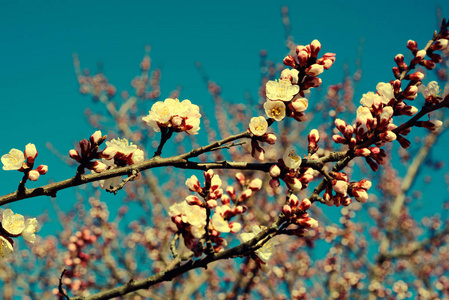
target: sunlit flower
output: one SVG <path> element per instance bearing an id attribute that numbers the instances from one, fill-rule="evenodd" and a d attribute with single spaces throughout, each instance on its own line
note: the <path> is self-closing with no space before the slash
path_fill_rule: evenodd
<path id="1" fill-rule="evenodd" d="M 164 102 L 159 101 L 154 104 L 149 112 L 149 115 L 141 118 L 144 121 L 158 133 L 162 127 L 172 127 L 176 132 L 184 131 L 192 135 L 197 134 L 200 127 L 199 128 L 201 114 L 199 112 L 199 107 L 193 104 L 187 99 L 181 102 L 177 99 L 166 98 Z"/>
<path id="2" fill-rule="evenodd" d="M 2 156 L 1 160 L 3 164 L 3 169 L 6 170 L 17 170 L 21 168 L 23 163 L 25 159 L 24 153 L 22 151 L 12 148 L 9 153 Z"/>
<path id="3" fill-rule="evenodd" d="M 268 124 L 266 120 L 263 116 L 258 116 L 260 117 L 255 117 L 251 118 L 249 125 L 249 126 L 251 133 L 252 133 L 257 136 L 261 136 L 265 134 L 266 133 L 268 128 Z"/>
<path id="4" fill-rule="evenodd" d="M 27 241 L 31 243 L 34 243 L 36 239 L 35 232 L 38 225 L 38 220 L 37 222 L 36 218 L 30 218 L 32 219 L 27 219 L 25 222 L 25 228 L 22 233 L 23 238 Z"/>
<path id="5" fill-rule="evenodd" d="M 420 85 L 418 89 L 419 91 L 419 92 L 423 93 L 424 98 L 426 98 L 426 99 L 431 96 L 436 97 L 440 94 L 440 88 L 437 82 L 435 81 L 430 81 L 426 87 L 424 84 Z"/>
<path id="6" fill-rule="evenodd" d="M 280 121 L 284 119 L 286 114 L 286 108 L 284 102 L 280 101 L 276 101 L 268 100 L 264 103 L 264 108 L 266 113 L 269 118 L 272 118 L 276 120 L 276 121 Z"/>
<path id="7" fill-rule="evenodd" d="M 364 93 L 362 98 L 360 101 L 360 105 L 361 103 L 364 107 L 371 108 L 373 105 L 378 106 L 382 103 L 382 96 L 372 92 L 369 92 L 365 94 Z"/>
<path id="8" fill-rule="evenodd" d="M 383 96 L 382 102 L 385 104 L 387 104 L 393 97 L 394 99 L 394 91 L 393 86 L 389 83 L 379 82 L 376 87 L 377 92 L 382 96 Z"/>
<path id="9" fill-rule="evenodd" d="M 288 168 L 296 170 L 297 169 L 300 167 L 302 161 L 301 157 L 297 154 L 295 149 L 294 148 L 290 148 L 286 150 L 283 156 L 283 160 L 285 164 Z"/>
<path id="10" fill-rule="evenodd" d="M 267 98 L 271 100 L 275 100 L 290 101 L 295 95 L 299 93 L 299 86 L 297 85 L 292 85 L 291 81 L 289 80 L 282 80 L 282 79 L 278 81 L 268 81 L 266 84 L 266 94 Z"/>
<path id="11" fill-rule="evenodd" d="M 25 224 L 23 215 L 18 214 L 14 214 L 11 209 L 6 209 L 3 213 L 3 218 L 1 223 L 3 228 L 4 229 L 9 233 L 12 235 L 20 235 L 25 228 Z"/>
<path id="12" fill-rule="evenodd" d="M 191 229 L 192 235 L 196 238 L 200 238 L 204 235 L 205 231 L 206 219 L 206 209 L 202 207 L 196 205 L 192 206 L 185 201 L 172 205 L 169 209 L 169 216 L 181 216 L 183 222 L 191 225 Z"/>
<path id="13" fill-rule="evenodd" d="M 13 247 L 10 241 L 4 237 L 2 236 L 0 236 L 0 256 L 3 258 L 8 258 L 11 254 L 13 251 Z"/>
<path id="14" fill-rule="evenodd" d="M 225 220 L 223 216 L 225 211 L 230 209 L 228 208 L 227 210 L 225 206 L 222 207 L 218 206 L 217 206 L 215 210 L 215 212 L 211 219 L 211 223 L 215 230 L 219 231 L 220 232 L 230 232 L 231 230 L 228 221 Z"/>
<path id="15" fill-rule="evenodd" d="M 265 243 L 262 247 L 255 251 L 256 254 L 265 264 L 274 253 L 275 251 L 275 246 L 279 244 L 278 242 L 272 239 L 269 240 L 269 241 Z M 254 225 L 251 232 L 247 233 L 241 233 L 240 235 L 240 239 L 242 242 L 246 242 L 250 240 L 256 236 L 264 229 L 257 225 Z"/>
<path id="16" fill-rule="evenodd" d="M 110 141 L 106 141 L 106 144 L 108 151 L 113 151 L 113 152 L 117 151 L 114 158 L 126 161 L 126 163 L 130 165 L 140 163 L 144 161 L 144 152 L 140 149 L 134 144 L 126 139 L 115 138 Z"/>
<path id="17" fill-rule="evenodd" d="M 172 117 L 170 107 L 165 102 L 159 101 L 155 103 L 154 103 L 149 112 L 149 115 L 142 117 L 142 120 L 146 122 L 149 126 L 153 128 L 155 132 L 159 132 L 160 130 L 160 126 L 166 127 L 167 126 L 170 119 Z"/>

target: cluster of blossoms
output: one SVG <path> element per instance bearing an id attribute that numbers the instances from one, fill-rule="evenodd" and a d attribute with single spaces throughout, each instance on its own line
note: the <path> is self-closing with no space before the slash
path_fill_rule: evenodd
<path id="1" fill-rule="evenodd" d="M 313 169 L 309 168 L 300 168 L 302 161 L 301 157 L 297 154 L 295 148 L 290 148 L 285 151 L 282 159 L 279 159 L 278 164 L 274 165 L 270 168 L 269 173 L 272 178 L 270 181 L 270 185 L 275 188 L 280 186 L 280 178 L 284 181 L 291 190 L 297 192 L 307 187 L 313 178 Z"/>
<path id="2" fill-rule="evenodd" d="M 106 141 L 106 148 L 100 152 L 99 147 L 106 139 L 106 136 L 102 136 L 100 131 L 96 131 L 90 138 L 89 140 L 84 139 L 79 142 L 80 148 L 80 152 L 74 149 L 70 150 L 69 153 L 70 157 L 80 163 L 78 170 L 78 173 L 82 174 L 85 168 L 89 169 L 95 172 L 100 173 L 106 170 L 140 163 L 144 161 L 144 152 L 135 145 L 131 143 L 126 139 L 115 138 L 110 141 Z M 121 177 L 115 177 L 100 181 L 100 187 L 106 189 L 112 186 L 117 186 L 121 181 Z M 95 159 L 102 159 L 100 160 L 94 160 Z"/>
<path id="3" fill-rule="evenodd" d="M 268 81 L 266 84 L 266 94 L 267 100 L 264 104 L 265 111 L 268 117 L 278 121 L 284 120 L 285 116 L 291 117 L 300 122 L 306 120 L 304 112 L 308 107 L 308 101 L 304 96 L 312 88 L 320 86 L 322 82 L 318 77 L 325 69 L 329 69 L 335 61 L 335 54 L 331 53 L 327 53 L 318 59 L 318 54 L 321 49 L 321 45 L 318 40 L 314 40 L 311 44 L 304 46 L 300 45 L 296 47 L 297 59 L 290 55 L 284 58 L 284 65 L 292 67 L 294 69 L 286 69 L 281 72 L 280 79 L 275 81 Z"/>
<path id="4" fill-rule="evenodd" d="M 186 247 L 190 249 L 197 255 L 203 254 L 203 243 L 210 241 L 213 245 L 213 250 L 216 252 L 227 246 L 227 241 L 220 235 L 223 233 L 231 233 L 235 234 L 241 230 L 241 224 L 237 222 L 232 222 L 231 219 L 240 214 L 244 213 L 247 209 L 242 203 L 250 197 L 254 191 L 260 190 L 262 183 L 260 179 L 253 180 L 248 184 L 246 189 L 238 196 L 234 188 L 230 186 L 226 190 L 227 194 L 223 194 L 222 183 L 220 177 L 211 170 L 204 172 L 205 182 L 202 187 L 195 174 L 186 180 L 186 185 L 190 191 L 195 192 L 204 199 L 200 199 L 196 196 L 192 195 L 186 197 L 185 201 L 175 204 L 170 207 L 169 214 L 176 225 L 179 233 L 183 236 Z M 243 175 L 239 173 L 236 177 L 240 182 L 245 180 Z M 219 199 L 222 205 L 217 204 Z M 213 216 L 210 215 L 213 209 Z"/>
<path id="5" fill-rule="evenodd" d="M 198 134 L 201 115 L 199 112 L 199 107 L 193 104 L 188 100 L 184 100 L 181 102 L 177 99 L 166 98 L 164 102 L 160 101 L 154 103 L 148 115 L 141 119 L 147 123 L 147 125 L 153 128 L 155 132 L 164 131 L 169 129 L 175 132 L 180 132 L 184 131 L 190 135 L 194 135 Z"/>
<path id="6" fill-rule="evenodd" d="M 318 228 L 318 221 L 310 217 L 307 211 L 311 206 L 311 202 L 308 198 L 304 199 L 300 202 L 296 195 L 292 194 L 289 198 L 288 202 L 284 205 L 282 210 L 285 216 L 289 223 L 301 226 L 294 232 L 301 236 L 304 228 Z"/>
<path id="7" fill-rule="evenodd" d="M 34 243 L 36 239 L 35 233 L 38 222 L 35 218 L 31 218 L 26 220 L 22 215 L 18 214 L 14 214 L 11 209 L 6 209 L 3 213 L 2 221 L 0 224 L 0 256 L 3 258 L 8 258 L 13 251 L 14 242 L 12 238 L 17 238 L 15 237 L 22 236 L 27 242 Z"/>
<path id="8" fill-rule="evenodd" d="M 35 158 L 37 157 L 38 153 L 34 144 L 28 143 L 25 148 L 25 153 L 17 149 L 11 149 L 9 153 L 2 156 L 1 160 L 3 164 L 3 170 L 17 170 L 25 173 L 27 179 L 35 181 L 42 175 L 46 174 L 48 170 L 48 165 L 40 165 L 35 169 L 33 169 L 34 165 Z"/>
<path id="9" fill-rule="evenodd" d="M 329 174 L 333 179 L 330 186 L 327 187 L 326 191 L 323 196 L 323 198 L 328 206 L 336 205 L 337 207 L 341 205 L 346 206 L 352 203 L 353 200 L 349 197 L 354 197 L 357 201 L 362 203 L 366 203 L 368 199 L 367 191 L 371 188 L 372 183 L 367 180 L 362 180 L 358 182 L 349 182 L 349 178 L 346 174 L 339 172 L 330 172 Z M 332 194 L 334 190 L 335 194 Z"/>

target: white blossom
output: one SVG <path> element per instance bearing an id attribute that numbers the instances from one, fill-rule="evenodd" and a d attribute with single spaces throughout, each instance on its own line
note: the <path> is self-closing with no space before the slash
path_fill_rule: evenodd
<path id="1" fill-rule="evenodd" d="M 382 101 L 385 105 L 386 104 L 393 98 L 394 98 L 394 91 L 393 86 L 389 83 L 379 82 L 376 87 L 377 92 L 382 96 L 383 96 Z"/>
<path id="2" fill-rule="evenodd" d="M 292 85 L 291 81 L 289 80 L 282 79 L 278 81 L 268 81 L 266 84 L 266 94 L 267 98 L 271 100 L 275 100 L 290 101 L 295 95 L 299 93 L 299 86 L 297 85 Z"/>
<path id="3" fill-rule="evenodd" d="M 255 251 L 256 255 L 264 262 L 266 263 L 273 254 L 275 251 L 275 246 L 279 244 L 278 242 L 272 239 L 271 239 L 265 243 L 262 247 Z M 239 235 L 240 239 L 242 242 L 246 242 L 250 240 L 256 236 L 264 229 L 257 225 L 254 225 L 251 232 L 247 233 L 242 233 Z"/>
<path id="4" fill-rule="evenodd" d="M 3 164 L 3 169 L 6 170 L 17 170 L 21 168 L 23 163 L 25 159 L 24 153 L 22 151 L 12 148 L 9 153 L 2 156 L 1 160 Z"/>
<path id="5" fill-rule="evenodd" d="M 293 148 L 288 148 L 285 152 L 283 156 L 283 160 L 285 164 L 288 168 L 296 170 L 297 169 L 300 167 L 302 161 L 301 157 L 297 154 L 295 149 Z"/>
<path id="6" fill-rule="evenodd" d="M 257 136 L 261 136 L 265 134 L 266 133 L 268 128 L 268 124 L 266 120 L 263 116 L 258 116 L 260 117 L 255 117 L 251 118 L 249 125 L 249 126 L 251 133 L 252 133 Z"/>
<path id="7" fill-rule="evenodd" d="M 276 120 L 276 121 L 280 121 L 284 119 L 286 114 L 286 107 L 283 101 L 277 101 L 267 100 L 264 104 L 264 108 L 266 113 L 269 118 L 272 118 Z"/>
<path id="8" fill-rule="evenodd" d="M 13 235 L 20 235 L 23 231 L 25 229 L 25 225 L 24 218 L 22 215 L 18 214 L 14 214 L 11 209 L 5 209 L 3 213 L 2 226 L 7 232 Z"/>
<path id="9" fill-rule="evenodd" d="M 191 206 L 185 201 L 172 205 L 169 209 L 169 216 L 176 216 L 180 215 L 183 222 L 191 225 L 190 229 L 192 234 L 196 238 L 201 238 L 205 234 L 206 218 L 206 209 L 202 207 L 195 205 Z"/>
<path id="10" fill-rule="evenodd" d="M 418 91 L 422 93 L 423 93 L 424 98 L 426 98 L 426 99 L 431 96 L 436 97 L 440 94 L 440 88 L 437 82 L 435 81 L 430 81 L 426 87 L 424 84 L 423 84 L 419 86 Z"/>
<path id="11" fill-rule="evenodd" d="M 22 233 L 23 238 L 27 241 L 31 243 L 34 243 L 36 239 L 35 232 L 38 225 L 38 220 L 37 222 L 36 218 L 30 218 L 32 219 L 27 219 L 25 222 L 25 228 Z"/>

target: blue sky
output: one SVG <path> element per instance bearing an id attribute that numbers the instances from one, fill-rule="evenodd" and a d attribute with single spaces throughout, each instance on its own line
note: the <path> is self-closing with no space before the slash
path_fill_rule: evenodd
<path id="1" fill-rule="evenodd" d="M 182 85 L 181 99 L 187 98 L 197 104 L 206 105 L 210 98 L 193 63 L 200 61 L 213 80 L 221 84 L 224 98 L 237 102 L 243 101 L 245 91 L 257 96 L 259 73 L 259 50 L 266 49 L 270 59 L 281 62 L 286 52 L 280 11 L 282 6 L 289 5 L 292 34 L 297 44 L 307 44 L 316 38 L 323 44 L 322 51 L 337 53 L 337 60 L 333 68 L 322 76 L 325 85 L 338 82 L 342 77 L 343 64 L 347 63 L 352 70 L 360 41 L 365 40 L 362 55 L 363 79 L 356 91 L 356 98 L 373 89 L 378 82 L 392 79 L 393 56 L 399 53 L 408 54 L 405 45 L 408 39 L 415 39 L 421 47 L 437 28 L 436 7 L 440 6 L 444 14 L 449 17 L 449 2 L 442 1 L 318 1 L 126 1 L 48 1 L 0 1 L 0 92 L 1 104 L 0 115 L 1 155 L 13 148 L 23 149 L 27 143 L 35 143 L 39 152 L 37 163 L 49 164 L 49 173 L 39 179 L 38 184 L 45 184 L 50 180 L 61 180 L 73 176 L 74 170 L 65 166 L 46 149 L 45 143 L 50 140 L 62 153 L 68 153 L 75 141 L 89 136 L 93 131 L 86 123 L 83 113 L 85 107 L 91 105 L 90 99 L 79 94 L 77 81 L 73 70 L 72 53 L 78 53 L 82 66 L 95 71 L 97 62 L 103 62 L 105 72 L 118 91 L 131 90 L 129 82 L 138 72 L 145 45 L 151 45 L 152 65 L 162 68 L 162 99 L 178 86 Z M 19 212 L 39 214 L 51 206 L 47 198 L 16 202 L 9 207 Z M 17 172 L 0 170 L 0 193 L 5 194 L 15 190 L 22 176 Z"/>

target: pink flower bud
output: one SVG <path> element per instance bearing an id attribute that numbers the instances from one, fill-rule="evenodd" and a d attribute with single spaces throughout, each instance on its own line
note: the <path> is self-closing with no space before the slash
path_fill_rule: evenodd
<path id="1" fill-rule="evenodd" d="M 344 133 L 346 128 L 347 124 L 346 122 L 340 119 L 336 119 L 335 122 L 336 128 L 342 133 Z"/>
<path id="2" fill-rule="evenodd" d="M 209 209 L 213 209 L 213 208 L 217 207 L 218 204 L 216 200 L 208 200 L 207 202 L 207 206 Z"/>
<path id="3" fill-rule="evenodd" d="M 397 54 L 394 59 L 394 60 L 398 66 L 399 68 L 400 66 L 404 61 L 404 55 L 400 54 Z"/>
<path id="4" fill-rule="evenodd" d="M 446 39 L 439 39 L 432 45 L 432 49 L 435 50 L 443 50 L 447 48 L 448 44 L 448 40 Z"/>
<path id="5" fill-rule="evenodd" d="M 79 143 L 81 151 L 81 155 L 84 157 L 85 156 L 90 152 L 91 146 L 89 141 L 85 139 L 82 139 Z"/>
<path id="6" fill-rule="evenodd" d="M 316 39 L 312 41 L 310 45 L 311 53 L 311 57 L 317 57 L 318 53 L 321 49 L 321 43 L 317 40 Z"/>
<path id="7" fill-rule="evenodd" d="M 27 159 L 27 163 L 29 164 L 33 164 L 36 157 L 37 157 L 38 153 L 34 144 L 29 143 L 29 144 L 26 145 L 25 152 L 25 156 Z"/>
<path id="8" fill-rule="evenodd" d="M 410 80 L 413 81 L 417 82 L 422 80 L 424 78 L 424 74 L 421 72 L 416 72 L 410 75 Z"/>
<path id="9" fill-rule="evenodd" d="M 348 183 L 346 181 L 340 180 L 333 180 L 332 183 L 333 190 L 340 194 L 345 195 L 347 194 Z"/>
<path id="10" fill-rule="evenodd" d="M 399 92 L 401 88 L 401 81 L 397 79 L 398 80 L 393 81 L 393 87 L 394 93 L 399 93 Z"/>
<path id="11" fill-rule="evenodd" d="M 185 198 L 186 202 L 190 205 L 195 205 L 202 206 L 203 204 L 203 202 L 197 197 L 193 195 L 190 195 Z"/>
<path id="12" fill-rule="evenodd" d="M 201 193 L 202 191 L 202 189 L 199 181 L 195 175 L 192 175 L 191 177 L 187 179 L 185 183 L 187 187 L 188 187 L 190 191 L 195 192 Z"/>
<path id="13" fill-rule="evenodd" d="M 424 59 L 426 55 L 426 50 L 421 50 L 417 52 L 415 56 L 415 58 L 418 62 Z"/>
<path id="14" fill-rule="evenodd" d="M 41 165 L 36 169 L 37 173 L 38 171 L 40 175 L 43 175 L 47 173 L 48 171 L 48 166 L 46 165 Z"/>
<path id="15" fill-rule="evenodd" d="M 290 189 L 294 191 L 298 191 L 302 189 L 302 184 L 299 180 L 298 178 L 294 178 L 287 176 L 282 180 L 288 185 Z"/>
<path id="16" fill-rule="evenodd" d="M 302 45 L 298 45 L 295 50 L 296 50 L 296 53 L 299 54 L 299 52 L 304 51 L 307 53 L 306 47 Z"/>
<path id="17" fill-rule="evenodd" d="M 356 189 L 351 193 L 353 193 L 353 197 L 359 202 L 364 203 L 366 203 L 368 198 L 368 195 L 365 189 Z"/>
<path id="18" fill-rule="evenodd" d="M 264 156 L 265 152 L 263 148 L 261 148 L 257 141 L 254 141 L 254 139 L 251 143 L 252 149 L 251 154 L 255 159 L 259 161 L 263 161 L 264 160 Z"/>
<path id="19" fill-rule="evenodd" d="M 400 71 L 398 67 L 393 67 L 392 70 L 395 77 L 395 78 L 399 78 L 400 76 Z M 397 92 L 396 90 L 395 92 Z"/>
<path id="20" fill-rule="evenodd" d="M 343 197 L 340 202 L 342 204 L 340 205 L 346 206 L 350 205 L 353 201 L 351 198 L 347 197 Z"/>
<path id="21" fill-rule="evenodd" d="M 289 199 L 289 203 L 288 201 L 290 207 L 294 208 L 298 207 L 299 203 L 299 200 L 297 196 L 293 194 L 292 194 Z"/>
<path id="22" fill-rule="evenodd" d="M 431 120 L 429 121 L 423 121 L 421 125 L 421 127 L 427 128 L 428 129 L 432 131 L 433 131 L 441 127 L 443 123 L 439 120 Z"/>
<path id="23" fill-rule="evenodd" d="M 239 202 L 242 202 L 248 199 L 252 194 L 252 189 L 245 189 L 247 190 L 243 191 L 239 198 Z"/>
<path id="24" fill-rule="evenodd" d="M 242 214 L 246 212 L 248 208 L 244 205 L 238 205 L 235 209 L 235 213 L 238 214 Z"/>
<path id="25" fill-rule="evenodd" d="M 296 63 L 294 58 L 292 57 L 294 56 L 289 55 L 284 58 L 283 63 L 284 65 L 289 66 L 293 68 L 297 67 L 296 66 Z"/>
<path id="26" fill-rule="evenodd" d="M 276 135 L 273 133 L 268 133 L 266 134 L 262 137 L 262 141 L 265 142 L 266 142 L 271 145 L 275 144 L 275 143 L 277 139 Z"/>
<path id="27" fill-rule="evenodd" d="M 243 173 L 239 172 L 235 175 L 235 178 L 242 186 L 246 184 L 246 179 Z M 235 191 L 234 192 L 235 194 Z"/>
<path id="28" fill-rule="evenodd" d="M 81 158 L 81 157 L 78 152 L 77 150 L 71 149 L 69 152 L 69 156 L 73 159 L 79 162 L 80 162 Z"/>
<path id="29" fill-rule="evenodd" d="M 442 59 L 441 55 L 437 54 L 432 54 L 430 57 L 432 62 L 436 63 L 437 64 L 441 62 L 442 60 Z"/>
<path id="30" fill-rule="evenodd" d="M 310 54 L 306 51 L 297 51 L 297 56 L 299 64 L 302 67 L 306 65 L 307 63 L 308 58 L 309 60 Z"/>
<path id="31" fill-rule="evenodd" d="M 369 157 L 365 157 L 366 162 L 367 162 L 371 169 L 375 172 L 379 169 L 379 166 Z"/>
<path id="32" fill-rule="evenodd" d="M 262 187 L 262 180 L 258 178 L 257 178 L 253 180 L 252 180 L 249 185 L 249 188 L 253 191 L 259 191 Z"/>
<path id="33" fill-rule="evenodd" d="M 29 180 L 34 181 L 38 180 L 39 176 L 40 176 L 39 172 L 35 170 L 32 170 L 28 172 L 28 176 Z"/>
<path id="34" fill-rule="evenodd" d="M 359 184 L 360 187 L 366 190 L 369 190 L 371 188 L 372 184 L 372 182 L 368 180 L 364 179 L 362 180 L 360 180 L 358 184 Z"/>
<path id="35" fill-rule="evenodd" d="M 336 143 L 346 144 L 347 142 L 347 140 L 338 134 L 336 134 L 332 136 L 332 140 Z"/>
<path id="36" fill-rule="evenodd" d="M 91 169 L 97 173 L 100 173 L 106 170 L 107 169 L 107 165 L 102 162 L 98 161 L 95 161 L 93 164 L 92 168 Z"/>
<path id="37" fill-rule="evenodd" d="M 236 198 L 236 193 L 235 189 L 231 186 L 228 186 L 226 189 L 227 194 L 229 195 L 232 200 L 235 200 Z"/>
<path id="38" fill-rule="evenodd" d="M 279 176 L 281 172 L 280 167 L 279 169 L 278 165 L 274 165 L 270 168 L 269 173 L 271 177 L 278 177 L 279 177 Z"/>
<path id="39" fill-rule="evenodd" d="M 302 200 L 300 205 L 299 208 L 299 209 L 304 211 L 308 210 L 311 206 L 311 201 L 308 199 L 306 198 Z"/>
<path id="40" fill-rule="evenodd" d="M 407 48 L 411 50 L 412 51 L 417 50 L 417 42 L 412 40 L 409 40 L 407 43 Z"/>
<path id="41" fill-rule="evenodd" d="M 404 149 L 408 149 L 409 148 L 411 144 L 409 140 L 408 140 L 402 136 L 401 135 L 397 135 L 397 140 Z"/>
<path id="42" fill-rule="evenodd" d="M 395 140 L 396 140 L 397 137 L 395 133 L 391 131 L 387 131 L 380 134 L 379 133 L 379 138 L 383 141 L 387 142 L 391 142 Z"/>
<path id="43" fill-rule="evenodd" d="M 319 133 L 317 129 L 312 129 L 309 134 L 308 137 L 309 145 L 311 144 L 316 145 L 316 144 L 320 139 Z"/>
<path id="44" fill-rule="evenodd" d="M 312 218 L 308 217 L 308 218 L 301 219 L 299 220 L 299 224 L 307 228 L 317 228 L 318 226 L 318 221 Z"/>
<path id="45" fill-rule="evenodd" d="M 371 151 L 367 148 L 360 148 L 355 150 L 355 154 L 356 156 L 360 156 L 365 157 L 370 155 L 371 153 Z"/>
<path id="46" fill-rule="evenodd" d="M 407 88 L 406 89 L 403 93 L 404 98 L 410 100 L 414 100 L 416 98 L 418 90 L 418 87 L 416 85 L 412 85 Z"/>
<path id="47" fill-rule="evenodd" d="M 204 172 L 203 174 L 205 178 L 206 184 L 209 183 L 211 183 L 211 181 L 214 175 L 214 171 L 211 169 L 209 170 Z"/>
<path id="48" fill-rule="evenodd" d="M 269 182 L 270 185 L 272 189 L 275 189 L 279 187 L 280 186 L 280 182 L 278 178 L 272 178 Z"/>
<path id="49" fill-rule="evenodd" d="M 90 142 L 95 145 L 97 145 L 99 141 L 102 138 L 101 131 L 99 130 L 97 131 L 93 134 L 90 137 Z"/>
<path id="50" fill-rule="evenodd" d="M 229 207 L 231 200 L 231 198 L 227 195 L 224 194 L 221 198 L 221 201 L 223 205 L 228 205 Z"/>
<path id="51" fill-rule="evenodd" d="M 288 205 L 284 205 L 282 209 L 282 211 L 286 216 L 287 218 L 291 216 L 292 210 L 292 208 Z"/>
<path id="52" fill-rule="evenodd" d="M 423 60 L 421 63 L 425 68 L 429 70 L 433 70 L 436 66 L 436 65 L 433 61 L 429 60 Z"/>
<path id="53" fill-rule="evenodd" d="M 105 159 L 109 160 L 113 158 L 114 158 L 117 153 L 117 150 L 111 147 L 107 147 L 102 151 L 100 156 Z"/>
<path id="54" fill-rule="evenodd" d="M 306 74 L 310 75 L 311 76 L 317 76 L 321 74 L 324 70 L 324 67 L 322 65 L 316 64 L 314 64 L 310 66 L 305 70 Z"/>

